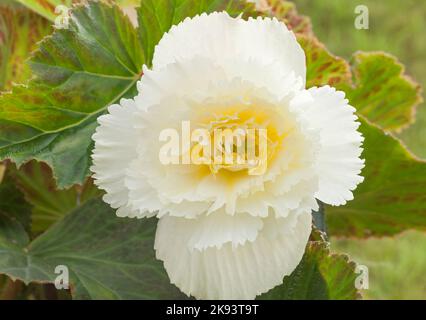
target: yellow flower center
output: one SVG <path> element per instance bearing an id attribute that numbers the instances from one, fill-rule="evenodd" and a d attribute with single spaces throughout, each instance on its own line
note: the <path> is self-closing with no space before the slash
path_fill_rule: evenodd
<path id="1" fill-rule="evenodd" d="M 205 129 L 209 132 L 208 137 L 211 141 L 201 141 L 193 144 L 191 150 L 192 156 L 196 158 L 198 164 L 204 164 L 208 169 L 208 173 L 216 175 L 220 174 L 224 176 L 235 177 L 242 175 L 260 175 L 265 173 L 268 166 L 274 159 L 281 145 L 284 138 L 284 133 L 278 131 L 277 119 L 271 111 L 262 109 L 248 108 L 244 108 L 237 106 L 233 108 L 217 108 L 215 114 L 200 118 L 198 122 L 198 127 Z"/>

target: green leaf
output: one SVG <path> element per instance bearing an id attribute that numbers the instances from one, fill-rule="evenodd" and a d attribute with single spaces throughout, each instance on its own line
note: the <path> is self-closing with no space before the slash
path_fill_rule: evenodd
<path id="1" fill-rule="evenodd" d="M 250 13 L 251 16 L 255 15 L 254 5 L 243 0 L 143 0 L 138 10 L 139 32 L 140 32 L 147 64 L 150 67 L 155 47 L 161 39 L 162 35 L 170 29 L 172 25 L 176 25 L 187 17 L 191 17 L 204 12 L 210 13 L 216 11 L 226 11 L 232 16 L 237 16 L 242 13 Z"/>
<path id="2" fill-rule="evenodd" d="M 326 219 L 330 235 L 352 236 L 361 237 L 373 235 L 378 236 L 392 235 L 408 229 L 426 230 L 426 162 L 415 158 L 404 147 L 401 142 L 389 134 L 385 135 L 381 129 L 363 120 L 360 129 L 365 138 L 363 156 L 367 163 L 361 174 L 366 178 L 357 188 L 354 193 L 354 199 L 343 206 L 338 207 L 326 206 Z"/>
<path id="3" fill-rule="evenodd" d="M 340 300 L 360 299 L 361 297 L 358 291 L 355 287 L 355 280 L 357 276 L 355 272 L 356 263 L 350 261 L 347 255 L 331 254 L 327 244 L 322 241 L 312 241 L 308 243 L 303 259 L 291 275 L 285 277 L 282 284 L 274 288 L 268 292 L 258 297 L 258 299 L 265 300 Z"/>
<path id="4" fill-rule="evenodd" d="M 59 29 L 43 41 L 30 61 L 35 77 L 25 86 L 15 86 L 12 93 L 5 94 L 0 97 L 0 158 L 10 158 L 19 165 L 29 160 L 34 159 L 48 163 L 53 169 L 58 180 L 58 186 L 62 188 L 77 183 L 82 183 L 89 172 L 90 160 L 89 156 L 92 146 L 91 136 L 95 130 L 97 117 L 104 112 L 106 107 L 127 94 L 134 95 L 135 83 L 140 77 L 140 71 L 144 61 L 141 44 L 136 31 L 118 7 L 91 1 L 87 6 L 79 6 L 74 9 L 70 18 L 69 29 Z"/>
<path id="5" fill-rule="evenodd" d="M 69 6 L 72 4 L 73 0 L 15 0 L 18 2 L 32 10 L 36 13 L 53 22 L 57 16 L 57 14 L 55 14 L 55 8 L 59 5 L 63 4 L 61 5 Z"/>
<path id="6" fill-rule="evenodd" d="M 309 17 L 299 14 L 294 3 L 284 0 L 264 0 L 259 2 L 262 4 L 259 7 L 260 11 L 272 17 L 276 17 L 278 19 L 283 21 L 287 26 L 290 29 L 297 34 L 312 35 L 312 27 L 311 22 Z"/>
<path id="7" fill-rule="evenodd" d="M 20 6 L 11 7 L 0 5 L 0 90 L 9 90 L 14 82 L 18 83 L 28 79 L 30 74 L 30 69 L 25 61 L 28 57 L 30 52 L 34 50 L 37 42 L 52 31 L 52 29 L 48 21 L 27 9 Z"/>
<path id="8" fill-rule="evenodd" d="M 11 176 L 9 168 L 8 168 L 2 180 L 0 177 L 0 213 L 4 216 L 6 216 L 11 219 L 18 222 L 26 231 L 30 230 L 31 220 L 31 205 L 27 203 L 22 192 L 17 188 L 14 181 Z"/>
<path id="9" fill-rule="evenodd" d="M 12 168 L 11 173 L 19 187 L 23 192 L 27 201 L 33 205 L 32 214 L 32 226 L 31 230 L 33 234 L 37 234 L 46 230 L 48 227 L 78 206 L 90 199 L 100 195 L 100 191 L 93 185 L 93 181 L 89 179 L 81 186 L 77 185 L 68 189 L 58 190 L 54 181 L 51 170 L 46 164 L 32 161 L 22 166 L 19 170 Z"/>
<path id="10" fill-rule="evenodd" d="M 171 285 L 160 261 L 156 260 L 153 246 L 157 220 L 153 218 L 136 220 L 119 218 L 114 215 L 114 210 L 99 199 L 89 201 L 81 207 L 75 210 L 39 237 L 30 243 L 24 230 L 18 222 L 0 218 L 0 236 L 0 273 L 5 273 L 11 277 L 20 279 L 26 283 L 34 281 L 41 282 L 53 282 L 58 275 L 54 273 L 56 266 L 61 265 L 67 266 L 70 272 L 71 290 L 75 299 L 173 299 L 186 297 L 177 288 Z M 15 234 L 13 242 L 5 234 Z"/>
<path id="11" fill-rule="evenodd" d="M 414 123 L 406 129 L 401 132 L 398 136 L 415 155 L 421 158 L 426 160 L 426 108 L 426 104 L 423 104 L 417 108 L 416 113 L 416 118 Z"/>
<path id="12" fill-rule="evenodd" d="M 381 52 L 356 52 L 353 57 L 354 65 L 352 66 L 354 78 L 354 87 L 346 87 L 347 97 L 352 105 L 357 108 L 358 112 L 370 121 L 386 130 L 398 130 L 410 124 L 414 121 L 415 107 L 422 102 L 421 91 L 420 86 L 404 74 L 404 66 L 398 62 L 396 58 L 388 54 Z"/>
<path id="13" fill-rule="evenodd" d="M 347 84 L 351 85 L 351 71 L 349 65 L 345 60 L 330 53 L 322 43 L 317 40 L 314 36 L 308 36 L 300 34 L 296 36 L 299 43 L 305 52 L 307 65 L 306 86 L 308 87 L 328 85 L 338 87 Z"/>

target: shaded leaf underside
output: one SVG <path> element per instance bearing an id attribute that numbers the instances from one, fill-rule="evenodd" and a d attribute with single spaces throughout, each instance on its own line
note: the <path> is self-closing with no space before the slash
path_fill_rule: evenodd
<path id="1" fill-rule="evenodd" d="M 13 220 L 20 224 L 24 230 L 29 231 L 31 224 L 31 205 L 27 203 L 22 192 L 19 190 L 15 184 L 15 182 L 9 172 L 6 172 L 2 179 L 0 176 L 0 214 L 3 216 Z M 0 218 L 0 224 L 2 221 Z"/>
<path id="2" fill-rule="evenodd" d="M 156 224 L 156 219 L 131 220 L 118 218 L 114 215 L 114 210 L 99 199 L 91 200 L 74 211 L 31 243 L 21 225 L 14 220 L 2 216 L 0 232 L 0 273 L 5 273 L 11 277 L 20 279 L 26 283 L 33 281 L 42 282 L 53 282 L 56 277 L 55 268 L 61 264 L 69 268 L 73 296 L 78 299 L 153 299 L 182 298 L 180 291 L 171 285 L 160 261 L 156 260 L 154 254 L 153 243 Z M 9 237 L 11 233 L 15 234 L 13 238 Z"/>
<path id="3" fill-rule="evenodd" d="M 32 205 L 31 226 L 31 234 L 36 235 L 48 229 L 52 224 L 61 219 L 68 213 L 88 200 L 101 194 L 100 190 L 95 187 L 92 180 L 88 179 L 82 186 L 76 185 L 68 189 L 57 189 L 50 167 L 43 163 L 34 161 L 30 161 L 24 165 L 18 170 L 12 166 L 8 166 L 8 171 L 13 178 L 15 183 L 24 194 L 26 201 Z"/>

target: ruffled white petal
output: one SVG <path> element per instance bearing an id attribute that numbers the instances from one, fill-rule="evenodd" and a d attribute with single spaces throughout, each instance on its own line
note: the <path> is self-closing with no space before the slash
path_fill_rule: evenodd
<path id="1" fill-rule="evenodd" d="M 194 249 L 190 244 L 195 234 L 203 227 L 203 223 L 198 224 L 194 222 L 191 227 L 181 218 L 164 217 L 159 220 L 155 242 L 155 246 L 157 258 L 163 261 L 171 282 L 175 284 L 185 293 L 200 299 L 253 299 L 258 295 L 282 283 L 283 277 L 291 273 L 301 260 L 311 231 L 311 215 L 309 211 L 305 213 L 277 219 L 273 218 L 264 219 L 263 227 L 254 241 L 247 241 L 242 245 L 234 246 L 231 240 L 218 248 L 214 246 L 202 250 Z"/>
<path id="2" fill-rule="evenodd" d="M 163 218 L 168 221 L 169 225 L 172 230 L 178 230 L 179 233 L 188 233 L 187 247 L 191 250 L 196 249 L 200 251 L 213 247 L 219 249 L 225 244 L 229 243 L 233 248 L 243 244 L 247 241 L 254 241 L 263 226 L 262 218 L 257 217 L 253 217 L 247 214 L 230 215 L 225 213 L 223 209 L 210 214 L 199 216 L 194 219 L 183 218 L 168 216 Z"/>
<path id="3" fill-rule="evenodd" d="M 117 209 L 117 215 L 123 217 L 128 216 L 133 217 L 134 213 L 128 205 L 129 195 L 125 183 L 126 171 L 130 161 L 136 157 L 137 134 L 133 127 L 133 119 L 136 109 L 136 105 L 132 99 L 122 99 L 119 104 L 111 105 L 108 109 L 108 114 L 103 115 L 98 118 L 99 125 L 96 130 L 92 138 L 95 142 L 95 145 L 92 156 L 93 164 L 90 170 L 94 173 L 93 176 L 95 183 L 99 188 L 107 192 L 102 199 L 113 207 Z"/>
<path id="4" fill-rule="evenodd" d="M 146 175 L 144 175 L 141 165 L 144 165 L 139 160 L 135 160 L 131 163 L 126 175 L 125 184 L 129 191 L 128 196 L 129 205 L 138 217 L 151 216 L 155 215 L 161 217 L 166 214 L 170 214 L 172 216 L 193 218 L 207 211 L 210 206 L 208 202 L 198 201 L 189 201 L 185 200 L 174 203 L 169 200 L 166 192 L 165 196 L 162 196 L 163 192 L 159 191 L 150 184 Z M 169 181 L 172 186 L 179 187 L 179 184 L 173 183 Z"/>
<path id="5" fill-rule="evenodd" d="M 232 18 L 226 12 L 216 13 L 202 14 L 191 19 L 187 18 L 180 24 L 171 28 L 169 32 L 165 34 L 155 49 L 153 60 L 153 69 L 156 70 L 168 64 L 180 61 L 191 60 L 195 57 L 202 57 L 223 66 L 230 66 L 229 61 L 252 61 L 265 65 L 276 63 L 276 74 L 288 74 L 292 72 L 304 83 L 306 76 L 305 54 L 296 39 L 294 34 L 282 23 L 275 18 L 261 18 L 245 20 L 241 18 Z"/>
<path id="6" fill-rule="evenodd" d="M 343 205 L 349 200 L 353 200 L 353 191 L 359 183 L 363 182 L 363 178 L 360 174 L 361 170 L 364 166 L 364 160 L 360 158 L 362 151 L 362 144 L 363 138 L 360 132 L 357 130 L 360 124 L 357 120 L 355 113 L 356 109 L 349 105 L 344 93 L 328 86 L 318 88 L 314 87 L 302 93 L 293 100 L 292 107 L 303 113 L 303 117 L 306 122 L 306 126 L 319 130 L 320 142 L 320 149 L 317 162 L 317 169 L 319 180 L 319 188 L 316 193 L 316 197 L 323 202 L 333 205 Z"/>

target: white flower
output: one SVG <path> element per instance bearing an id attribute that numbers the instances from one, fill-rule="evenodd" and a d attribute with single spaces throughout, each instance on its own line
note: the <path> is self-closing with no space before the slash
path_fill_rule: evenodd
<path id="1" fill-rule="evenodd" d="M 262 18 L 252 19 L 232 18 L 225 13 L 212 13 L 186 19 L 163 36 L 155 50 L 152 71 L 144 67 L 144 74 L 138 85 L 139 95 L 132 99 L 122 99 L 120 104 L 109 106 L 108 113 L 98 118 L 100 125 L 93 137 L 95 144 L 92 169 L 97 185 L 107 192 L 103 199 L 116 209 L 119 217 L 144 217 L 157 216 L 159 220 L 155 242 L 156 257 L 163 261 L 171 281 L 185 293 L 201 299 L 251 299 L 281 283 L 284 276 L 290 274 L 300 262 L 311 231 L 311 211 L 318 208 L 316 199 L 332 205 L 342 205 L 353 198 L 352 192 L 363 179 L 359 174 L 363 166 L 361 155 L 362 136 L 357 130 L 359 123 L 343 93 L 327 86 L 305 90 L 306 65 L 304 53 L 292 32 L 276 19 Z M 164 165 L 159 160 L 159 153 L 164 142 L 159 141 L 160 132 L 166 128 L 180 128 L 183 121 L 209 127 L 221 125 L 261 127 L 268 130 L 268 161 L 266 171 L 261 175 L 249 175 L 247 167 L 220 166 L 214 170 L 207 165 Z"/>

